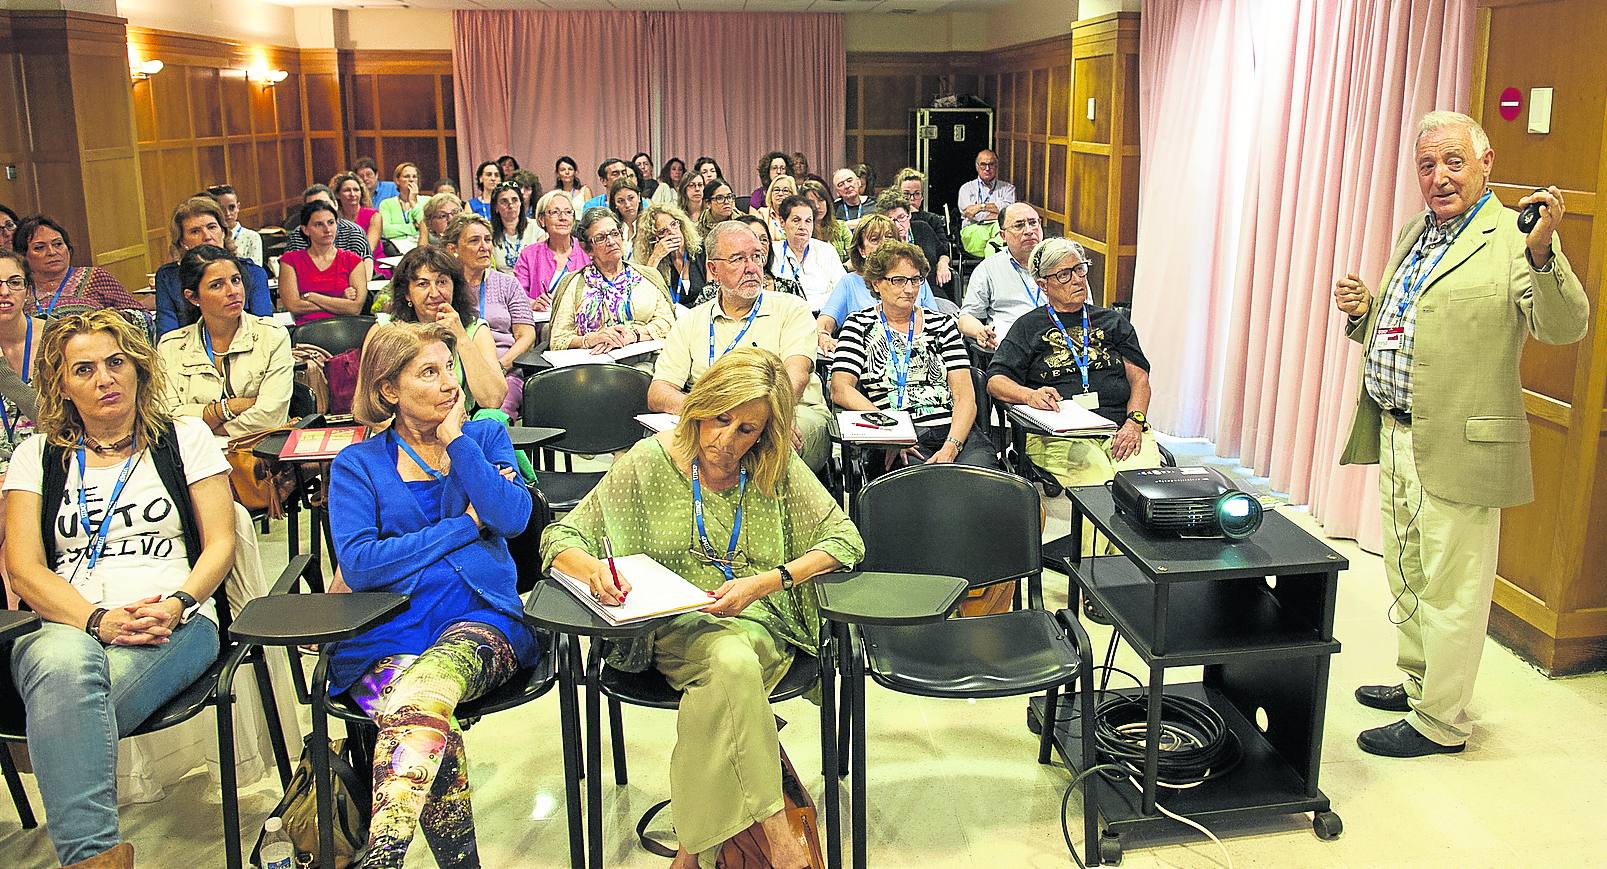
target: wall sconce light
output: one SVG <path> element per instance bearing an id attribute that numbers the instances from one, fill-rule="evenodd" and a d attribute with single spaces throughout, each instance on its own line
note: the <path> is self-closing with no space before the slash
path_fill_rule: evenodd
<path id="1" fill-rule="evenodd" d="M 156 59 L 152 59 L 137 63 L 131 63 L 130 67 L 131 79 L 135 81 L 143 81 L 160 72 L 164 67 L 163 61 Z"/>
<path id="2" fill-rule="evenodd" d="M 288 76 L 288 71 L 281 69 L 271 69 L 265 66 L 251 68 L 246 71 L 247 80 L 267 87 L 271 87 L 285 80 Z"/>

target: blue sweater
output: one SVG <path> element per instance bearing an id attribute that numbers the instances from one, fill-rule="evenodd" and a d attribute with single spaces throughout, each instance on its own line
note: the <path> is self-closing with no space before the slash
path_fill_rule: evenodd
<path id="1" fill-rule="evenodd" d="M 526 530 L 533 503 L 525 485 L 502 478 L 497 466 L 515 466 L 515 455 L 505 427 L 492 419 L 465 422 L 462 435 L 447 447 L 451 465 L 440 504 L 445 520 L 431 523 L 396 471 L 398 449 L 395 437 L 384 433 L 342 450 L 332 464 L 329 517 L 343 577 L 353 591 L 390 591 L 438 601 L 452 600 L 451 613 L 440 606 L 414 606 L 364 634 L 336 645 L 331 663 L 330 684 L 334 694 L 347 690 L 378 658 L 394 654 L 418 654 L 431 645 L 446 625 L 483 610 L 503 616 L 492 623 L 508 636 L 524 667 L 532 665 L 539 650 L 522 620 L 522 603 L 518 595 L 516 568 L 505 540 Z M 450 571 L 462 592 L 442 596 L 439 589 L 419 589 L 420 581 L 438 581 Z M 463 510 L 472 503 L 484 526 L 483 532 Z"/>
<path id="2" fill-rule="evenodd" d="M 194 322 L 198 317 L 198 309 L 184 300 L 177 263 L 167 263 L 158 268 L 155 279 L 157 332 L 160 336 Z M 273 295 L 269 291 L 267 273 L 261 266 L 242 257 L 247 285 L 246 310 L 255 316 L 272 317 L 275 311 Z"/>

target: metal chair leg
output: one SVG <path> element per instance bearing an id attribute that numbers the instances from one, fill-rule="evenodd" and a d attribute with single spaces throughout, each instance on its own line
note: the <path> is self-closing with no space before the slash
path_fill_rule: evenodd
<path id="1" fill-rule="evenodd" d="M 608 709 L 610 724 L 610 742 L 615 781 L 617 786 L 624 786 L 628 784 L 627 762 L 623 730 L 623 720 L 622 705 L 617 698 L 608 697 Z"/>
<path id="2" fill-rule="evenodd" d="M 23 786 L 19 771 L 15 764 L 9 745 L 0 743 L 0 772 L 3 776 L 23 829 L 37 829 L 38 823 L 27 794 Z"/>
<path id="3" fill-rule="evenodd" d="M 581 869 L 585 864 L 585 828 L 582 816 L 580 790 L 581 765 L 580 746 L 581 739 L 577 699 L 575 695 L 575 662 L 570 647 L 571 640 L 567 637 L 560 637 L 554 653 L 558 659 L 560 721 L 563 744 L 563 760 L 565 780 L 565 796 L 571 869 Z"/>
<path id="4" fill-rule="evenodd" d="M 288 788 L 292 772 L 284 730 L 277 710 L 277 699 L 273 692 L 265 651 L 259 648 L 250 653 L 252 660 L 252 666 L 264 715 L 266 719 L 282 789 Z"/>
<path id="5" fill-rule="evenodd" d="M 602 855 L 602 789 L 600 779 L 601 753 L 601 696 L 599 682 L 601 663 L 594 655 L 587 665 L 586 678 L 586 768 L 594 775 L 587 789 L 587 815 L 588 837 L 587 848 L 589 864 L 592 869 L 602 869 L 603 864 Z"/>
<path id="6" fill-rule="evenodd" d="M 822 768 L 826 821 L 826 850 L 827 866 L 831 869 L 840 869 L 842 864 L 841 845 L 840 784 L 833 772 L 838 769 L 836 722 L 836 682 L 831 640 L 827 638 L 820 648 L 819 663 L 821 675 L 821 704 L 820 711 Z"/>
<path id="7" fill-rule="evenodd" d="M 327 655 L 321 655 L 313 673 L 311 698 L 312 736 L 311 757 L 316 795 L 318 842 L 318 866 L 334 866 L 332 779 L 328 754 L 329 742 L 327 711 Z"/>
<path id="8" fill-rule="evenodd" d="M 243 860 L 238 800 L 238 788 L 232 715 L 233 692 L 228 684 L 221 684 L 216 695 L 215 713 L 216 717 L 221 788 L 223 826 L 226 854 L 227 869 L 243 869 Z"/>
<path id="9" fill-rule="evenodd" d="M 853 708 L 851 717 L 852 735 L 852 770 L 851 774 L 853 861 L 854 869 L 866 869 L 867 861 L 866 701 L 863 662 L 857 648 L 850 651 L 849 664 L 851 675 L 850 682 L 853 693 Z"/>
<path id="10" fill-rule="evenodd" d="M 1059 698 L 1058 687 L 1049 687 L 1044 696 L 1044 710 L 1040 735 L 1040 742 L 1038 760 L 1039 764 L 1050 764 L 1053 746 L 1053 736 L 1056 723 L 1056 715 Z"/>

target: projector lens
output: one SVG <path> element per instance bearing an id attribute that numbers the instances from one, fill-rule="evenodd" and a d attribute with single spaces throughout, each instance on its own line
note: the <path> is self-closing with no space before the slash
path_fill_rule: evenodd
<path id="1" fill-rule="evenodd" d="M 1223 495 L 1218 499 L 1216 506 L 1216 514 L 1219 526 L 1224 536 L 1230 539 L 1237 540 L 1246 538 L 1259 529 L 1263 518 L 1263 510 L 1259 502 L 1251 495 L 1237 490 Z"/>

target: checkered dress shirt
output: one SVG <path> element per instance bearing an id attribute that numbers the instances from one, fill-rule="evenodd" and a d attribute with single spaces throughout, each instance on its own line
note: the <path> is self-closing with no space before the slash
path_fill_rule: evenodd
<path id="1" fill-rule="evenodd" d="M 1410 252 L 1400 264 L 1377 303 L 1381 306 L 1373 330 L 1403 326 L 1405 330 L 1397 350 L 1380 349 L 1375 336 L 1367 351 L 1364 368 L 1364 385 L 1368 393 L 1382 409 L 1410 412 L 1412 407 L 1412 372 L 1415 329 L 1417 314 L 1417 297 L 1412 298 L 1403 315 L 1399 313 L 1400 305 L 1406 294 L 1408 280 L 1425 282 L 1428 270 L 1439 255 L 1453 243 L 1455 235 L 1452 231 L 1462 222 L 1462 215 L 1437 225 L 1431 212 L 1424 217 L 1424 229 Z"/>

